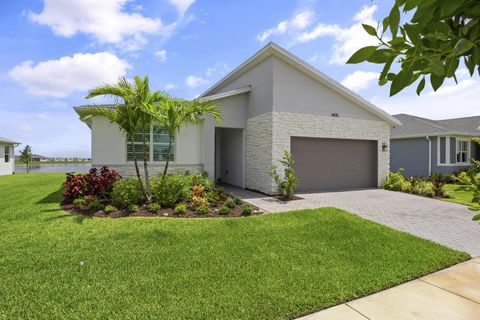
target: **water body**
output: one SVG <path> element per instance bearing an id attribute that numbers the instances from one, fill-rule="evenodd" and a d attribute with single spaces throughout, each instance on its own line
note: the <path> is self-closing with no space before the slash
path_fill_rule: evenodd
<path id="1" fill-rule="evenodd" d="M 81 173 L 88 172 L 91 167 L 90 163 L 75 163 L 70 164 L 66 163 L 67 164 L 61 163 L 63 164 L 30 164 L 30 172 L 49 173 L 61 173 L 74 172 Z M 15 172 L 21 173 L 22 172 L 26 172 L 26 164 L 15 164 Z"/>

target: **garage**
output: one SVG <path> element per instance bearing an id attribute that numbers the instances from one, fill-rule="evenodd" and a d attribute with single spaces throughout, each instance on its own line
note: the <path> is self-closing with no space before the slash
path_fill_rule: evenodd
<path id="1" fill-rule="evenodd" d="M 327 191 L 344 190 L 366 188 L 377 188 L 377 141 L 373 140 L 358 140 L 317 138 L 291 137 L 291 152 L 295 162 L 294 166 L 299 182 L 297 189 L 298 192 L 319 191 Z"/>

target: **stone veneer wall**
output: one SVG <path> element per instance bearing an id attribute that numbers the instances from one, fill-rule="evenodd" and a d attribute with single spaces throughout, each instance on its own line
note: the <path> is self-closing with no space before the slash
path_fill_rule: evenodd
<path id="1" fill-rule="evenodd" d="M 245 133 L 246 133 L 245 143 L 246 157 L 245 173 L 246 175 L 246 188 L 256 190 L 270 194 L 273 187 L 273 183 L 269 173 L 272 163 L 272 113 L 265 113 L 251 118 L 250 117 L 247 121 Z"/>
<path id="2" fill-rule="evenodd" d="M 203 172 L 203 165 L 175 165 L 169 164 L 168 173 L 184 173 L 188 171 L 189 173 Z M 118 165 L 106 165 L 108 167 L 117 171 L 124 177 L 131 177 L 136 176 L 135 165 L 134 164 Z M 164 165 L 148 165 L 150 178 L 158 174 L 162 174 L 164 169 Z M 144 176 L 143 165 L 143 160 L 138 162 L 139 169 L 141 175 Z M 92 167 L 100 168 L 104 165 L 92 164 Z"/>
<path id="3" fill-rule="evenodd" d="M 340 118 L 296 113 L 278 112 L 271 112 L 254 117 L 247 120 L 246 141 L 246 187 L 252 189 L 261 191 L 270 194 L 278 192 L 278 188 L 272 180 L 268 173 L 272 164 L 281 158 L 285 149 L 290 150 L 290 136 L 301 137 L 376 140 L 378 148 L 378 187 L 382 186 L 389 172 L 390 151 L 382 151 L 382 143 L 390 144 L 390 127 L 386 122 L 348 118 Z"/>

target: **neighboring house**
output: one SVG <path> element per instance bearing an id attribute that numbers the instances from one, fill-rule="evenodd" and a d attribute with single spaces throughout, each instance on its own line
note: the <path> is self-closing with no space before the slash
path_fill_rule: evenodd
<path id="1" fill-rule="evenodd" d="M 441 173 L 451 173 L 467 168 L 471 165 L 470 158 L 479 159 L 480 154 L 479 147 L 472 139 L 480 134 L 480 116 L 441 120 L 432 120 L 406 114 L 401 114 L 393 116 L 402 122 L 402 126 L 394 127 L 391 131 L 391 170 L 394 171 L 404 167 L 406 176 L 429 176 L 432 172 Z"/>
<path id="2" fill-rule="evenodd" d="M 16 142 L 6 138 L 0 136 L 0 175 L 6 175 L 14 173 L 15 163 L 14 152 L 14 148 L 20 144 L 19 142 Z"/>
<path id="3" fill-rule="evenodd" d="M 200 126 L 187 125 L 181 129 L 175 140 L 172 169 L 184 171 L 205 171 L 212 177 L 233 185 L 261 191 L 270 194 L 276 192 L 277 188 L 269 174 L 272 165 L 281 158 L 285 149 L 292 152 L 299 181 L 298 191 L 313 191 L 379 187 L 383 183 L 389 171 L 389 156 L 390 128 L 400 122 L 279 46 L 271 42 L 201 95 L 199 100 L 215 102 L 223 111 L 223 125 L 217 126 L 211 117 Z M 127 145 L 125 136 L 105 118 L 96 117 L 88 123 L 92 131 L 92 166 L 109 165 L 125 174 L 133 175 L 133 151 Z M 161 128 L 153 127 L 150 131 L 150 167 L 153 172 L 160 172 L 166 159 L 167 135 Z M 142 149 L 138 141 L 138 153 Z"/>

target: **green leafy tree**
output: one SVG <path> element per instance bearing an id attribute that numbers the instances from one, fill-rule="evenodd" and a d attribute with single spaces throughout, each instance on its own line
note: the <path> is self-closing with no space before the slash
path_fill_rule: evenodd
<path id="1" fill-rule="evenodd" d="M 134 143 L 135 135 L 139 126 L 140 120 L 140 114 L 139 110 L 136 106 L 138 99 L 134 87 L 124 78 L 120 78 L 115 85 L 104 84 L 89 91 L 87 99 L 99 96 L 109 96 L 114 98 L 115 104 L 115 108 L 109 108 L 102 106 L 92 105 L 81 108 L 77 110 L 82 120 L 85 121 L 89 120 L 96 116 L 102 116 L 106 118 L 112 123 L 116 124 L 126 136 L 133 151 L 133 159 L 140 190 L 146 199 L 147 195 L 143 185 L 137 161 L 137 155 L 134 148 Z"/>
<path id="2" fill-rule="evenodd" d="M 419 96 L 425 87 L 428 77 L 432 88 L 436 91 L 444 82 L 445 78 L 452 78 L 457 82 L 455 71 L 463 61 L 472 77 L 476 70 L 480 75 L 480 0 L 396 0 L 394 5 L 389 14 L 383 21 L 382 25 L 376 27 L 364 24 L 365 31 L 372 36 L 377 38 L 380 43 L 376 46 L 369 46 L 362 48 L 353 54 L 347 62 L 351 64 L 360 63 L 366 61 L 384 66 L 379 78 L 379 85 L 384 85 L 390 82 L 390 97 L 419 80 L 416 91 Z M 401 12 L 406 16 L 411 17 L 409 22 L 400 26 Z M 392 70 L 393 63 L 401 65 L 398 72 Z"/>
<path id="3" fill-rule="evenodd" d="M 20 151 L 20 155 L 19 159 L 20 161 L 25 163 L 26 164 L 26 168 L 28 174 L 29 173 L 30 167 L 30 163 L 32 160 L 32 150 L 31 146 L 27 145 L 26 145 L 23 150 Z"/>
<path id="4" fill-rule="evenodd" d="M 274 164 L 271 168 L 270 174 L 276 183 L 282 191 L 283 195 L 288 199 L 291 199 L 292 196 L 298 183 L 298 179 L 296 176 L 294 169 L 294 162 L 293 157 L 289 151 L 285 149 L 282 159 L 279 160 L 279 163 L 284 167 L 284 173 L 282 177 L 277 171 L 278 166 Z"/>
<path id="5" fill-rule="evenodd" d="M 162 176 L 162 181 L 163 181 L 167 173 L 172 156 L 172 148 L 174 139 L 176 134 L 185 124 L 189 123 L 196 125 L 203 121 L 208 114 L 213 117 L 217 124 L 221 124 L 221 113 L 218 107 L 214 104 L 210 102 L 203 102 L 196 100 L 191 101 L 171 98 L 170 97 L 163 99 L 157 104 L 154 99 L 151 103 L 145 104 L 145 109 L 150 114 L 153 119 L 153 121 L 161 125 L 166 131 L 169 137 L 169 142 L 167 154 L 167 158 Z"/>

